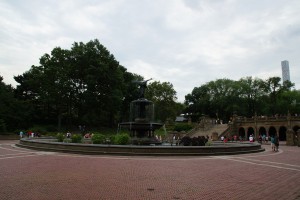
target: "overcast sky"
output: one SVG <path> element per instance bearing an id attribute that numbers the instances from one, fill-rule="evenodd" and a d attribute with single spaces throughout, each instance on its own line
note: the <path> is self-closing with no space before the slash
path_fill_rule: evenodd
<path id="1" fill-rule="evenodd" d="M 40 57 L 46 53 L 50 53 L 53 48 L 58 47 L 69 49 L 74 42 L 87 42 L 97 38 L 115 57 L 129 71 L 157 81 L 172 83 L 177 93 L 178 101 L 183 102 L 186 94 L 191 93 L 194 87 L 198 87 L 210 81 L 222 78 L 228 78 L 234 80 L 249 76 L 265 79 L 275 76 L 281 77 L 281 60 L 288 60 L 290 69 L 291 81 L 296 84 L 296 89 L 300 89 L 300 0 L 294 0 L 194 0 L 51 0 L 0 0 L 0 76 L 4 77 L 4 82 L 16 86 L 13 76 L 19 75 L 30 69 L 31 65 L 38 65 Z"/>

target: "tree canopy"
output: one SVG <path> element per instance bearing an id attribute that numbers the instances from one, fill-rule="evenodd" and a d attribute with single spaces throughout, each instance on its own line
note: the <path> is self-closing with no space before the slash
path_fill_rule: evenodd
<path id="1" fill-rule="evenodd" d="M 161 120 L 159 121 L 165 122 L 168 118 L 175 119 L 176 115 L 178 115 L 178 111 L 182 111 L 182 109 L 178 108 L 178 106 L 176 102 L 177 98 L 176 96 L 176 92 L 173 87 L 173 86 L 170 82 L 166 82 L 154 81 L 148 85 L 145 96 L 146 96 L 146 98 L 154 102 L 155 108 L 156 119 Z"/>
<path id="2" fill-rule="evenodd" d="M 1 82 L 1 103 L 9 102 L 5 108 L 10 110 L 17 109 L 21 110 L 25 113 L 16 116 L 26 116 L 26 120 L 21 120 L 20 127 L 28 127 L 38 124 L 47 125 L 51 124 L 56 126 L 59 131 L 63 127 L 67 129 L 74 128 L 80 125 L 91 127 L 113 127 L 119 122 L 128 120 L 130 107 L 130 102 L 138 98 L 138 88 L 133 80 L 143 80 L 142 76 L 127 71 L 103 45 L 97 39 L 84 43 L 79 43 L 75 42 L 70 49 L 63 49 L 59 47 L 54 48 L 50 54 L 46 53 L 40 59 L 39 66 L 32 65 L 29 70 L 20 75 L 14 77 L 18 84 L 15 90 Z M 167 118 L 175 116 L 176 110 L 181 109 L 175 103 L 176 98 L 176 93 L 171 83 L 165 83 L 155 82 L 149 86 L 148 97 L 157 104 L 157 115 L 162 122 Z M 0 125 L 3 130 L 8 127 L 13 130 L 13 125 L 16 117 L 9 117 L 12 111 L 3 110 L 0 114 Z M 25 108 L 17 107 L 19 103 Z"/>
<path id="3" fill-rule="evenodd" d="M 211 81 L 199 87 L 195 87 L 191 93 L 186 95 L 185 99 L 185 103 L 187 106 L 186 112 L 191 113 L 197 118 L 203 114 L 208 115 L 215 118 L 219 118 L 228 121 L 233 114 L 236 113 L 242 116 L 253 117 L 255 114 L 260 115 L 273 115 L 278 114 L 285 115 L 289 111 L 293 113 L 299 113 L 300 111 L 296 106 L 291 106 L 293 101 L 300 101 L 298 94 L 300 95 L 299 91 L 293 90 L 290 89 L 295 85 L 290 82 L 281 83 L 281 77 L 272 77 L 266 80 L 263 80 L 258 78 L 246 77 L 236 81 L 228 79 L 218 79 L 214 81 Z"/>
<path id="4" fill-rule="evenodd" d="M 18 84 L 16 88 L 5 84 L 0 75 L 0 132 L 22 128 L 28 128 L 36 124 L 43 125 L 51 125 L 59 130 L 63 128 L 68 129 L 83 125 L 90 127 L 112 127 L 123 121 L 129 121 L 130 102 L 139 98 L 139 90 L 135 82 L 144 80 L 142 76 L 127 71 L 99 41 L 95 39 L 85 43 L 75 41 L 70 49 L 55 48 L 49 53 L 42 55 L 38 66 L 32 65 L 29 70 L 20 75 L 14 77 Z M 246 77 L 236 81 L 224 78 L 209 82 L 193 89 L 191 93 L 185 96 L 185 104 L 178 103 L 175 90 L 171 82 L 162 82 L 158 81 L 150 82 L 144 96 L 155 103 L 155 118 L 163 123 L 168 119 L 173 119 L 182 112 L 191 113 L 195 119 L 203 114 L 228 121 L 234 112 L 243 116 L 285 114 L 289 111 L 293 113 L 300 113 L 300 92 L 291 88 L 295 85 L 288 81 L 281 83 L 280 77 L 274 77 L 264 80 L 258 78 Z"/>
<path id="5" fill-rule="evenodd" d="M 40 119 L 45 123 L 52 123 L 56 120 L 60 129 L 62 123 L 70 125 L 74 124 L 82 124 L 92 126 L 113 126 L 120 116 L 124 100 L 129 101 L 134 97 L 128 90 L 132 90 L 131 82 L 138 76 L 127 71 L 114 57 L 98 40 L 94 40 L 85 44 L 81 42 L 79 43 L 75 42 L 70 50 L 66 50 L 59 47 L 53 49 L 50 55 L 46 54 L 41 57 L 39 66 L 32 66 L 30 70 L 14 78 L 19 84 L 16 89 L 16 92 L 20 98 L 33 102 L 34 122 Z"/>

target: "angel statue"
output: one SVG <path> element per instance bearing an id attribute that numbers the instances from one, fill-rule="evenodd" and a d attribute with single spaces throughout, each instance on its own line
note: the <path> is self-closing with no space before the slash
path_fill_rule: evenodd
<path id="1" fill-rule="evenodd" d="M 151 77 L 150 79 L 141 81 L 135 80 L 137 81 L 133 81 L 133 83 L 137 83 L 139 86 L 139 98 L 144 98 L 145 90 L 147 87 L 147 82 L 153 79 Z"/>

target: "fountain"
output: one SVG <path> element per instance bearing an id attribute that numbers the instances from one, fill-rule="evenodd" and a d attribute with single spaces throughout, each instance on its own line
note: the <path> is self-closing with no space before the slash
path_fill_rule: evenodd
<path id="1" fill-rule="evenodd" d="M 130 122 L 124 122 L 119 124 L 119 128 L 127 128 L 130 132 L 132 145 L 122 145 L 100 144 L 81 144 L 57 142 L 57 139 L 51 138 L 22 138 L 17 146 L 25 148 L 30 148 L 45 151 L 55 151 L 67 153 L 93 154 L 118 155 L 147 155 L 152 156 L 156 155 L 165 156 L 171 155 L 186 156 L 191 156 L 195 155 L 202 156 L 225 155 L 260 152 L 266 150 L 258 143 L 252 142 L 232 143 L 214 142 L 212 146 L 173 146 L 157 145 L 162 143 L 154 137 L 154 130 L 161 128 L 163 124 L 153 122 L 154 118 L 154 104 L 143 96 L 149 80 L 142 81 L 135 81 L 139 86 L 140 94 L 138 99 L 131 102 L 130 109 Z"/>
<path id="2" fill-rule="evenodd" d="M 148 80 L 149 81 L 153 79 L 150 79 L 142 81 L 133 81 L 139 85 L 139 99 L 132 101 L 130 105 L 130 122 L 125 122 L 119 123 L 119 129 L 124 128 L 128 129 L 130 132 L 131 142 L 132 144 L 147 145 L 152 145 L 161 144 L 161 142 L 155 138 L 154 131 L 159 128 L 163 126 L 163 124 L 154 122 L 154 106 L 153 102 L 146 99 L 144 95 Z"/>

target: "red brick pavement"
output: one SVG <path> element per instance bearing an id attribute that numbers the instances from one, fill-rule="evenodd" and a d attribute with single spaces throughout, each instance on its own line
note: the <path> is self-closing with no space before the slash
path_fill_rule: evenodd
<path id="1" fill-rule="evenodd" d="M 19 148 L 12 146 L 16 141 L 0 141 L 0 199 L 52 199 L 161 199 L 244 199 L 264 199 L 269 200 L 286 199 L 290 200 L 300 199 L 300 147 L 281 146 L 279 152 L 271 152 L 270 147 L 265 145 L 266 151 L 261 153 L 229 156 L 205 157 L 142 157 L 98 156 L 79 155 L 45 152 L 41 152 Z"/>

